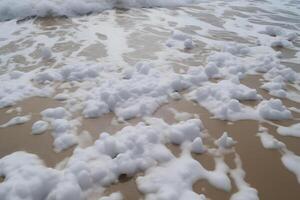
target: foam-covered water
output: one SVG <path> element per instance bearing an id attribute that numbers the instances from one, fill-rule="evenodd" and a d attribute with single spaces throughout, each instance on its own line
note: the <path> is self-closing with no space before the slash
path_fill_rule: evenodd
<path id="1" fill-rule="evenodd" d="M 24 18 L 30 16 L 73 16 L 87 14 L 95 12 L 100 12 L 107 9 L 118 8 L 145 7 L 169 7 L 180 6 L 192 3 L 196 0 L 21 0 L 0 0 L 0 21 L 8 20 L 16 18 Z"/>

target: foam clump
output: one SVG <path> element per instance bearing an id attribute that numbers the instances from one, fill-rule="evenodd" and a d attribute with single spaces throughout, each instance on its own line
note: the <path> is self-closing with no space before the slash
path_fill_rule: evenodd
<path id="1" fill-rule="evenodd" d="M 183 112 L 179 112 L 175 109 L 173 108 L 168 109 L 172 112 L 176 121 L 185 121 L 190 119 L 194 117 L 193 116 L 191 113 Z"/>
<path id="2" fill-rule="evenodd" d="M 195 45 L 193 41 L 191 39 L 187 39 L 184 41 L 184 45 L 185 49 L 193 49 Z"/>
<path id="3" fill-rule="evenodd" d="M 191 38 L 187 35 L 179 31 L 173 31 L 172 33 L 172 37 L 174 40 L 183 41 L 187 41 L 185 40 L 189 39 Z"/>
<path id="4" fill-rule="evenodd" d="M 35 74 L 34 79 L 35 82 L 44 84 L 47 83 L 57 81 L 64 81 L 62 82 L 69 81 L 76 81 L 81 82 L 87 80 L 89 80 L 95 78 L 99 75 L 99 71 L 101 71 L 102 67 L 103 66 L 95 65 L 86 65 L 82 66 L 78 64 L 76 65 L 66 65 L 61 68 L 55 69 L 49 69 L 42 72 L 39 72 Z"/>
<path id="5" fill-rule="evenodd" d="M 190 67 L 187 72 L 185 76 L 184 75 L 185 80 L 189 82 L 191 84 L 195 86 L 199 86 L 208 81 L 208 78 L 203 69 L 204 68 L 198 67 Z"/>
<path id="6" fill-rule="evenodd" d="M 265 56 L 261 56 L 257 58 L 256 62 L 253 67 L 254 67 L 256 72 L 262 73 L 266 73 L 273 69 L 274 69 L 280 68 L 280 61 L 276 56 L 272 55 L 267 55 Z"/>
<path id="7" fill-rule="evenodd" d="M 11 119 L 7 122 L 1 125 L 0 124 L 0 128 L 3 128 L 11 126 L 23 124 L 31 120 L 31 115 L 28 115 L 24 116 L 18 116 Z"/>
<path id="8" fill-rule="evenodd" d="M 5 200 L 16 199 L 26 199 L 35 200 L 44 199 L 55 186 L 59 182 L 60 172 L 50 168 L 45 167 L 40 159 L 35 155 L 23 152 L 16 152 L 4 157 L 0 161 L 0 174 L 5 176 L 5 181 L 1 183 L 0 188 L 0 193 L 1 199 Z"/>
<path id="9" fill-rule="evenodd" d="M 264 33 L 274 37 L 279 36 L 285 35 L 285 33 L 284 29 L 281 28 L 277 26 L 266 26 L 264 31 L 261 31 Z"/>
<path id="10" fill-rule="evenodd" d="M 192 49 L 195 47 L 195 44 L 191 37 L 191 36 L 188 35 L 180 31 L 176 30 L 177 31 L 173 31 L 171 36 L 170 39 L 167 40 L 166 45 L 167 46 L 171 48 L 172 47 L 177 47 L 179 49 L 191 50 Z"/>
<path id="11" fill-rule="evenodd" d="M 272 42 L 271 45 L 273 47 L 285 48 L 289 48 L 293 47 L 293 43 L 292 43 L 289 41 L 285 39 L 277 39 L 277 40 Z"/>
<path id="12" fill-rule="evenodd" d="M 189 199 L 193 200 L 199 199 L 204 200 L 206 199 L 204 195 L 200 195 L 196 193 L 191 189 L 193 184 L 199 179 L 204 176 L 205 173 L 200 164 L 196 161 L 187 156 L 182 156 L 181 158 L 175 159 L 164 165 L 148 170 L 145 176 L 141 176 L 137 178 L 137 184 L 138 188 L 142 193 L 146 194 L 146 199 L 164 199 L 169 200 L 176 199 L 180 200 Z"/>
<path id="13" fill-rule="evenodd" d="M 85 107 L 82 113 L 83 113 L 84 117 L 89 118 L 93 118 L 102 116 L 104 114 L 109 112 L 109 108 L 108 105 L 102 102 L 98 102 L 94 100 L 88 100 L 87 102 L 86 100 L 84 107 Z"/>
<path id="14" fill-rule="evenodd" d="M 36 121 L 32 126 L 32 134 L 37 135 L 37 134 L 41 134 L 47 130 L 49 126 L 49 123 L 45 121 L 39 120 L 40 121 Z"/>
<path id="15" fill-rule="evenodd" d="M 300 137 L 300 123 L 295 123 L 297 124 L 294 124 L 288 127 L 281 126 L 280 125 L 277 129 L 278 134 L 285 136 L 289 136 Z"/>
<path id="16" fill-rule="evenodd" d="M 300 183 L 300 167 L 299 169 L 300 161 L 300 156 L 298 156 L 291 152 L 286 152 L 281 158 L 281 160 L 286 168 L 290 171 L 295 174 L 297 179 L 298 183 Z"/>
<path id="17" fill-rule="evenodd" d="M 202 123 L 201 120 L 197 119 L 191 119 L 184 122 L 181 122 L 172 126 L 170 133 L 170 141 L 174 144 L 181 144 L 185 141 L 193 141 L 197 138 L 201 136 L 201 132 L 204 128 Z"/>
<path id="18" fill-rule="evenodd" d="M 287 96 L 287 92 L 284 90 L 286 85 L 284 82 L 282 77 L 281 76 L 277 76 L 279 77 L 276 77 L 269 82 L 265 83 L 261 86 L 261 88 L 266 90 L 269 91 L 270 94 L 277 97 L 283 98 Z"/>
<path id="19" fill-rule="evenodd" d="M 205 72 L 208 78 L 219 78 L 221 77 L 218 67 L 217 68 L 216 64 L 212 63 L 209 63 L 209 64 L 205 66 Z"/>
<path id="20" fill-rule="evenodd" d="M 261 33 L 271 36 L 273 38 L 269 38 L 271 47 L 287 48 L 291 48 L 294 46 L 293 43 L 297 38 L 298 36 L 296 32 L 288 32 L 284 29 L 280 27 L 276 26 L 266 26 L 265 30 L 261 31 Z M 265 41 L 262 42 L 265 43 Z"/>
<path id="21" fill-rule="evenodd" d="M 69 115 L 65 108 L 63 107 L 57 107 L 55 108 L 49 108 L 41 112 L 41 114 L 44 118 L 48 118 L 61 119 L 67 117 Z"/>
<path id="22" fill-rule="evenodd" d="M 196 153 L 203 153 L 207 150 L 202 141 L 201 137 L 198 137 L 194 139 L 191 145 L 191 152 Z"/>
<path id="23" fill-rule="evenodd" d="M 269 149 L 280 149 L 285 148 L 285 144 L 281 142 L 275 138 L 267 132 L 267 129 L 260 129 L 260 132 L 257 134 L 260 138 L 261 142 L 264 147 L 264 148 Z"/>
<path id="24" fill-rule="evenodd" d="M 77 123 L 76 120 L 69 120 L 70 114 L 65 108 L 61 107 L 57 107 L 55 108 L 49 108 L 41 112 L 42 117 L 45 121 L 49 122 L 52 130 L 52 135 L 54 138 L 54 143 L 55 150 L 59 152 L 68 148 L 72 146 L 78 142 L 76 137 L 75 137 L 74 133 L 76 130 Z"/>
<path id="25" fill-rule="evenodd" d="M 67 100 L 69 97 L 69 95 L 65 93 L 60 93 L 54 96 L 55 101 L 56 100 L 61 101 Z"/>
<path id="26" fill-rule="evenodd" d="M 238 142 L 234 141 L 231 137 L 229 137 L 227 132 L 224 132 L 223 135 L 214 142 L 216 146 L 217 145 L 219 148 L 224 149 L 231 148 L 231 147 Z"/>
<path id="27" fill-rule="evenodd" d="M 60 135 L 61 136 L 56 136 L 53 144 L 56 151 L 59 152 L 60 152 L 78 143 L 77 139 L 76 138 L 73 134 L 66 132 L 65 133 Z"/>
<path id="28" fill-rule="evenodd" d="M 138 63 L 135 68 L 131 73 L 130 77 L 123 79 L 114 78 L 104 81 L 100 86 L 94 87 L 90 90 L 85 92 L 85 101 L 83 104 L 83 113 L 85 117 L 98 117 L 112 110 L 119 118 L 126 120 L 135 117 L 147 116 L 153 113 L 159 106 L 167 101 L 167 97 L 176 91 L 179 91 L 187 87 L 185 81 L 180 81 L 179 77 L 173 73 L 166 76 L 161 73 L 150 64 L 148 63 Z"/>
<path id="29" fill-rule="evenodd" d="M 293 69 L 284 67 L 281 65 L 279 65 L 279 66 L 271 68 L 265 75 L 264 73 L 264 77 L 268 80 L 276 79 L 277 77 L 281 77 L 283 81 L 289 82 L 292 83 L 297 82 L 295 81 L 300 80 L 300 77 L 298 73 L 296 73 Z"/>
<path id="30" fill-rule="evenodd" d="M 283 105 L 281 100 L 277 99 L 272 99 L 268 100 L 265 100 L 260 103 L 257 108 L 258 111 L 260 116 L 265 119 L 272 120 L 284 120 L 292 118 L 292 116 L 291 111 L 290 111 Z"/>
<path id="31" fill-rule="evenodd" d="M 261 98 L 261 96 L 257 94 L 257 91 L 239 83 L 232 80 L 223 80 L 217 83 L 210 83 L 204 86 L 197 89 L 195 93 L 191 93 L 192 97 L 201 105 L 208 109 L 215 117 L 224 120 L 230 120 L 249 119 L 256 118 L 255 115 L 254 110 L 245 106 L 241 104 L 238 100 L 257 100 Z"/>
<path id="32" fill-rule="evenodd" d="M 32 72 L 26 72 L 13 71 L 9 73 L 6 73 L 0 76 L 1 87 L 0 88 L 0 108 L 2 108 L 15 105 L 18 102 L 22 100 L 33 96 L 44 97 L 48 97 L 52 95 L 54 91 L 53 87 L 45 86 L 40 88 L 33 85 L 32 86 L 31 80 L 34 76 Z"/>
<path id="33" fill-rule="evenodd" d="M 77 143 L 77 140 L 72 129 L 72 124 L 70 121 L 63 119 L 57 119 L 51 121 L 51 125 L 53 130 L 52 135 L 54 138 L 54 144 L 55 150 L 60 152 L 61 151 L 70 147 Z"/>
<path id="34" fill-rule="evenodd" d="M 249 66 L 245 65 L 243 58 L 238 57 L 240 53 L 246 55 L 246 49 L 244 53 L 238 46 L 239 45 L 230 45 L 229 44 L 230 48 L 226 50 L 226 46 L 224 47 L 225 49 L 223 52 L 216 52 L 208 56 L 207 60 L 208 64 L 204 67 L 210 69 L 209 71 L 215 72 L 217 68 L 218 69 L 217 73 L 212 74 L 207 71 L 207 75 L 211 78 L 223 78 L 228 77 L 228 79 L 235 78 L 242 79 L 249 70 Z M 251 51 L 249 50 L 247 49 L 247 51 Z"/>

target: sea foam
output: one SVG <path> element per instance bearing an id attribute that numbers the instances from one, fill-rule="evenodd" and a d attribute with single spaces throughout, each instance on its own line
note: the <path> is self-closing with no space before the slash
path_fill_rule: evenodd
<path id="1" fill-rule="evenodd" d="M 93 13 L 101 12 L 108 9 L 119 8 L 147 7 L 172 7 L 181 6 L 195 2 L 197 0 L 21 0 L 23 1 L 15 0 L 0 0 L 0 21 L 9 20 L 17 18 L 22 19 L 31 16 L 38 16 L 42 17 L 49 16 L 75 16 L 88 14 Z"/>

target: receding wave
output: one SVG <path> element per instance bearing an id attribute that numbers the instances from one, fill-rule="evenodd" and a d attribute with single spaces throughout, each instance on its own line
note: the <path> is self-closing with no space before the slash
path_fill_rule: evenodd
<path id="1" fill-rule="evenodd" d="M 30 16 L 39 16 L 43 17 L 48 16 L 74 16 L 87 14 L 96 12 L 100 12 L 104 10 L 116 8 L 148 7 L 172 7 L 181 6 L 195 2 L 195 0 L 0 0 L 0 21 L 13 19 L 18 18 L 24 18 Z"/>

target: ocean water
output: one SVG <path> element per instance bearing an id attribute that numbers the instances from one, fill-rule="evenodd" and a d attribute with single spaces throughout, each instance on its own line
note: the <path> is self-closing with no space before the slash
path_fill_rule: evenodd
<path id="1" fill-rule="evenodd" d="M 96 12 L 100 12 L 104 10 L 115 8 L 121 8 L 144 7 L 171 7 L 182 6 L 188 4 L 195 3 L 195 0 L 21 0 L 23 1 L 15 0 L 0 0 L 0 20 L 7 20 L 15 18 L 22 18 L 30 16 L 73 16 L 87 14 Z"/>

